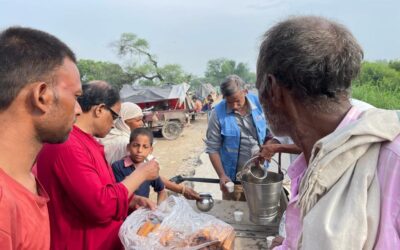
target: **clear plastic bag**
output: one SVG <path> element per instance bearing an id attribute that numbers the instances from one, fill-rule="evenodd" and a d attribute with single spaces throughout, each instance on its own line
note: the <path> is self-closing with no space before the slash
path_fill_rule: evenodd
<path id="1" fill-rule="evenodd" d="M 281 218 L 279 226 L 279 235 L 283 237 L 284 238 L 286 238 L 286 229 L 285 225 L 286 221 L 286 211 L 284 211 Z"/>
<path id="2" fill-rule="evenodd" d="M 147 249 L 149 250 L 154 249 L 184 249 L 188 250 L 203 249 L 224 249 L 229 250 L 233 249 L 235 235 L 234 228 L 228 224 L 210 215 L 195 212 L 191 207 L 187 200 L 182 197 L 170 196 L 168 199 L 161 203 L 155 211 L 141 208 L 130 214 L 121 227 L 119 232 L 119 236 L 126 250 Z"/>

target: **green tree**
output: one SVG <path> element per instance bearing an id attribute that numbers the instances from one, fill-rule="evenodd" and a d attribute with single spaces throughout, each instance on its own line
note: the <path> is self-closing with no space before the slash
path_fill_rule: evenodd
<path id="1" fill-rule="evenodd" d="M 121 88 L 123 84 L 127 83 L 129 81 L 127 75 L 124 71 L 120 65 L 114 63 L 99 61 L 90 60 L 82 59 L 78 61 L 77 65 L 81 75 L 82 82 L 87 82 L 93 80 L 104 80 L 108 82 L 117 88 Z"/>
<path id="2" fill-rule="evenodd" d="M 166 65 L 160 69 L 160 73 L 163 77 L 164 81 L 168 83 L 177 83 L 190 82 L 191 78 L 191 75 L 185 73 L 180 65 L 176 64 L 168 64 Z"/>
<path id="3" fill-rule="evenodd" d="M 151 53 L 149 44 L 146 40 L 139 37 L 132 33 L 123 33 L 118 41 L 113 43 L 112 47 L 116 49 L 119 56 L 125 60 L 125 66 L 126 73 L 130 82 L 138 82 L 145 85 L 156 85 L 167 82 L 175 84 L 190 80 L 190 75 L 184 72 L 181 66 L 176 64 L 168 64 L 160 67 L 156 56 Z"/>
<path id="4" fill-rule="evenodd" d="M 256 77 L 255 73 L 250 71 L 248 65 L 242 62 L 237 63 L 233 60 L 222 58 L 217 59 L 209 60 L 207 64 L 207 68 L 205 74 L 206 80 L 214 85 L 218 85 L 226 76 L 230 75 L 235 74 L 242 78 L 246 82 L 250 82 L 254 83 Z"/>
<path id="5" fill-rule="evenodd" d="M 196 91 L 200 86 L 201 84 L 206 83 L 207 83 L 207 79 L 203 77 L 192 76 L 191 79 L 190 83 L 189 81 L 190 87 L 190 88 L 192 91 Z"/>

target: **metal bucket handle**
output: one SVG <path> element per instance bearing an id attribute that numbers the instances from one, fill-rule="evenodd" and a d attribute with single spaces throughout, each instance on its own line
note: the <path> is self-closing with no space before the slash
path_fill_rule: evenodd
<path id="1" fill-rule="evenodd" d="M 256 156 L 252 156 L 244 165 L 243 169 L 239 172 L 236 175 L 236 179 L 240 181 L 241 181 L 243 173 L 246 172 L 243 170 L 250 170 L 249 167 L 251 162 L 260 157 L 257 154 Z M 278 161 L 272 158 L 270 159 L 277 164 L 278 168 L 278 174 L 283 175 L 283 173 L 281 167 L 281 153 L 278 153 Z"/>

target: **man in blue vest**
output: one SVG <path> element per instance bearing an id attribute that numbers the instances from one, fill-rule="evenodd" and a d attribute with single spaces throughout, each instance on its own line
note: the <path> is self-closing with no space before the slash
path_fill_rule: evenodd
<path id="1" fill-rule="evenodd" d="M 211 114 L 208 125 L 206 145 L 207 145 L 206 151 L 209 155 L 212 164 L 220 179 L 220 185 L 224 200 L 245 200 L 243 191 L 240 185 L 235 185 L 234 192 L 229 194 L 225 184 L 236 179 L 236 173 L 241 170 L 246 162 L 255 154 L 259 152 L 266 139 L 269 134 L 265 117 L 257 96 L 249 93 L 245 89 L 243 80 L 239 77 L 235 75 L 230 75 L 220 85 L 221 92 L 224 98 L 219 104 L 217 104 Z"/>

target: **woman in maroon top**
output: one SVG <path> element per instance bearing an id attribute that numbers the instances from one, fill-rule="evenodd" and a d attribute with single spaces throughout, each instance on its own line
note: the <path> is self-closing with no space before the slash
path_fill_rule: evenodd
<path id="1" fill-rule="evenodd" d="M 121 249 L 122 246 L 118 237 L 118 230 L 127 214 L 128 208 L 135 205 L 155 206 L 148 199 L 138 196 L 133 196 L 133 192 L 140 186 L 143 181 L 158 178 L 159 165 L 154 161 L 150 161 L 146 166 L 139 166 L 137 170 L 120 183 L 116 183 L 112 170 L 105 159 L 103 147 L 94 137 L 104 137 L 110 130 L 114 120 L 119 118 L 120 103 L 118 91 L 101 81 L 97 81 L 82 86 L 83 94 L 77 99 L 82 108 L 82 114 L 80 114 L 68 140 L 64 144 L 54 145 L 45 145 L 38 157 L 37 165 L 38 177 L 48 192 L 50 197 L 49 207 L 51 234 L 51 249 Z"/>

